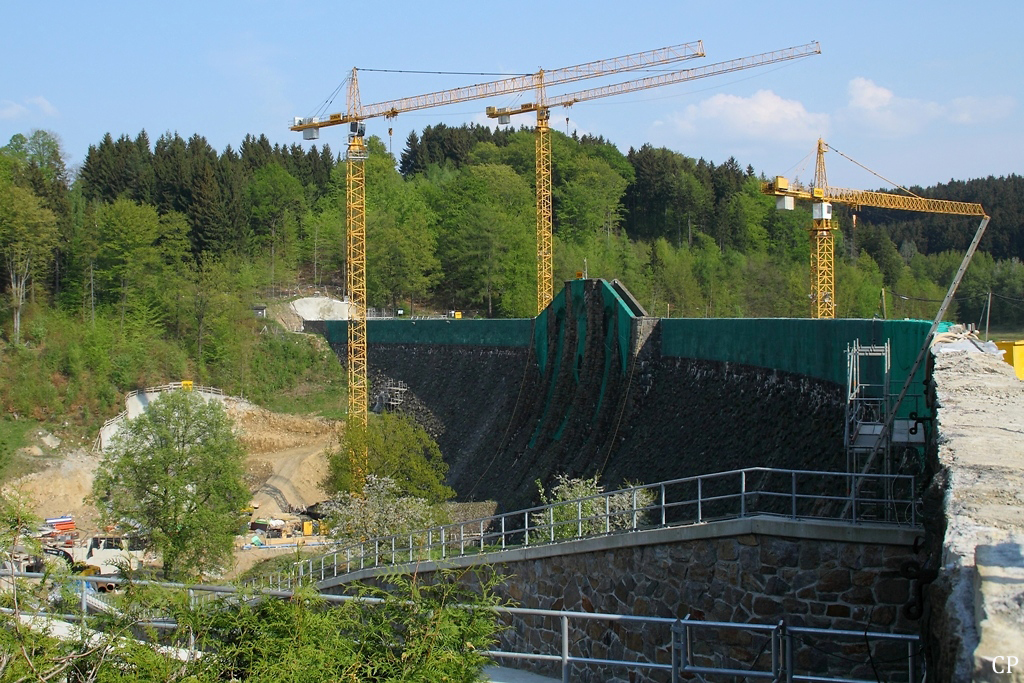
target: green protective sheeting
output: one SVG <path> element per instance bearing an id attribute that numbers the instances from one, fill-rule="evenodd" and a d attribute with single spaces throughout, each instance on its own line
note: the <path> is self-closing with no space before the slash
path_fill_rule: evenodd
<path id="1" fill-rule="evenodd" d="M 386 319 L 374 320 L 367 320 L 367 338 L 369 344 L 412 344 L 484 346 L 525 348 L 529 346 L 532 340 L 533 319 L 430 319 L 412 320 Z M 325 321 L 326 337 L 330 343 L 347 343 L 347 321 Z"/>
<path id="2" fill-rule="evenodd" d="M 830 381 L 845 387 L 847 380 L 846 348 L 857 338 L 862 345 L 880 345 L 890 341 L 890 392 L 899 393 L 932 325 L 928 321 L 853 319 L 826 320 L 800 319 L 667 319 L 661 321 L 661 353 L 667 356 L 729 362 L 774 369 Z M 926 368 L 923 362 L 915 376 L 910 393 L 913 397 L 922 394 Z M 914 397 L 900 409 L 901 414 L 925 410 Z"/>

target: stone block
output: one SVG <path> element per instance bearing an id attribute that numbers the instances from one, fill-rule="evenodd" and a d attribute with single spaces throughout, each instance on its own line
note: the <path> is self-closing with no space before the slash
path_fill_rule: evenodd
<path id="1" fill-rule="evenodd" d="M 760 551 L 758 546 L 748 547 L 750 546 L 738 546 L 738 561 L 742 571 L 755 572 L 759 572 L 761 568 Z"/>
<path id="2" fill-rule="evenodd" d="M 872 611 L 869 622 L 873 625 L 886 626 L 891 626 L 896 619 L 897 613 L 897 608 L 893 606 L 878 606 Z"/>
<path id="3" fill-rule="evenodd" d="M 854 605 L 871 605 L 876 603 L 873 593 L 870 587 L 855 586 L 840 596 L 840 598 L 843 602 Z"/>
<path id="4" fill-rule="evenodd" d="M 828 617 L 847 618 L 850 616 L 850 609 L 848 606 L 840 604 L 832 604 L 826 606 L 825 612 Z"/>
<path id="5" fill-rule="evenodd" d="M 891 604 L 900 605 L 904 604 L 909 600 L 910 590 L 910 580 L 897 576 L 891 576 L 878 579 L 874 587 L 874 594 L 878 603 L 883 604 Z"/>
<path id="6" fill-rule="evenodd" d="M 783 609 L 786 614 L 791 615 L 806 614 L 809 610 L 807 602 L 791 597 L 784 597 L 782 600 Z"/>
<path id="7" fill-rule="evenodd" d="M 779 576 L 771 576 L 766 580 L 765 585 L 764 592 L 769 595 L 776 596 L 780 596 L 788 594 L 791 592 L 791 586 Z"/>
<path id="8" fill-rule="evenodd" d="M 740 575 L 739 587 L 746 591 L 757 593 L 762 592 L 765 586 L 765 579 L 759 574 L 754 572 L 742 571 Z"/>
<path id="9" fill-rule="evenodd" d="M 851 544 L 846 544 L 841 547 L 839 558 L 841 566 L 852 569 L 859 569 L 863 566 L 862 553 L 862 547 Z"/>
<path id="10" fill-rule="evenodd" d="M 635 653 L 639 654 L 644 651 L 644 637 L 638 632 L 632 631 L 627 633 L 625 639 L 625 647 Z"/>
<path id="11" fill-rule="evenodd" d="M 740 536 L 735 537 L 736 542 L 742 545 L 747 546 L 759 546 L 759 541 L 758 537 L 752 534 L 745 534 Z"/>
<path id="12" fill-rule="evenodd" d="M 813 570 L 818 568 L 821 562 L 820 547 L 820 543 L 804 543 L 800 546 L 799 555 L 799 568 L 803 570 Z"/>
<path id="13" fill-rule="evenodd" d="M 817 583 L 817 590 L 823 593 L 840 593 L 850 588 L 851 584 L 850 571 L 843 569 L 834 569 L 828 571 L 821 575 Z"/>
<path id="14" fill-rule="evenodd" d="M 686 577 L 687 581 L 690 581 L 703 584 L 707 582 L 712 577 L 714 569 L 714 564 L 693 563 L 687 568 Z"/>
<path id="15" fill-rule="evenodd" d="M 851 580 L 852 584 L 859 587 L 872 586 L 876 581 L 878 576 L 877 572 L 872 569 L 862 569 L 851 573 Z"/>
<path id="16" fill-rule="evenodd" d="M 715 580 L 726 584 L 735 586 L 739 584 L 739 579 L 740 569 L 738 564 L 732 563 L 720 563 L 715 566 L 714 576 Z"/>
<path id="17" fill-rule="evenodd" d="M 753 613 L 759 617 L 776 617 L 781 615 L 783 611 L 781 602 L 773 598 L 765 596 L 758 596 L 753 599 Z"/>
<path id="18" fill-rule="evenodd" d="M 736 542 L 732 539 L 726 539 L 718 542 L 717 547 L 717 554 L 718 562 L 720 563 L 724 561 L 735 561 L 738 557 L 738 549 L 736 546 Z"/>

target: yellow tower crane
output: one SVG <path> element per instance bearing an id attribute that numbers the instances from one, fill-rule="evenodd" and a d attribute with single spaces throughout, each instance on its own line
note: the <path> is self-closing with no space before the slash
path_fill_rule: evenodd
<path id="1" fill-rule="evenodd" d="M 834 233 L 832 225 L 832 204 L 844 204 L 855 208 L 863 206 L 912 211 L 982 217 L 978 240 L 989 220 L 981 204 L 923 198 L 906 191 L 907 195 L 836 188 L 828 186 L 825 167 L 825 154 L 828 149 L 840 153 L 819 138 L 817 146 L 816 166 L 813 187 L 809 189 L 790 185 L 786 178 L 779 176 L 774 181 L 762 184 L 762 193 L 777 197 L 777 209 L 793 210 L 796 199 L 812 201 L 810 277 L 811 318 L 835 318 L 836 308 L 834 254 Z M 968 261 L 976 245 L 977 239 L 968 255 Z M 947 300 L 943 305 L 942 313 L 948 305 Z"/>
<path id="2" fill-rule="evenodd" d="M 517 76 L 475 85 L 445 90 L 363 106 L 360 101 L 357 69 L 353 69 L 348 82 L 346 111 L 319 117 L 296 117 L 290 129 L 302 133 L 305 140 L 319 139 L 319 128 L 345 124 L 350 126 L 346 156 L 346 211 L 347 257 L 346 283 L 349 305 L 347 369 L 349 386 L 348 403 L 348 424 L 365 428 L 368 420 L 368 398 L 369 390 L 366 321 L 366 254 L 365 173 L 363 163 L 367 157 L 364 120 L 381 116 L 390 119 L 406 112 L 543 88 L 545 84 L 554 85 L 668 64 L 704 56 L 702 41 L 695 41 L 678 45 L 521 76 Z M 361 461 L 353 464 L 355 485 L 358 491 L 367 470 L 366 456 L 363 452 Z M 548 209 L 550 214 L 550 188 L 547 189 Z"/>
<path id="3" fill-rule="evenodd" d="M 545 95 L 545 82 L 539 78 L 537 86 L 537 101 L 512 108 L 487 107 L 487 117 L 497 118 L 501 124 L 509 123 L 512 115 L 535 111 L 537 119 L 536 134 L 537 258 L 537 310 L 539 314 L 553 298 L 553 268 L 551 174 L 550 109 L 559 106 L 568 107 L 580 102 L 659 87 L 794 59 L 820 54 L 820 43 L 812 42 L 805 45 L 793 47 L 645 78 L 558 96 L 548 99 Z"/>

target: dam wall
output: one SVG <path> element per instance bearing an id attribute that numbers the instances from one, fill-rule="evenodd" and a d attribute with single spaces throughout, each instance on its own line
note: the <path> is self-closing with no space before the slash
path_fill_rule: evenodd
<path id="1" fill-rule="evenodd" d="M 528 507 L 537 500 L 536 480 L 548 485 L 556 475 L 597 476 L 607 488 L 626 482 L 648 482 L 753 466 L 841 471 L 845 466 L 843 444 L 847 346 L 857 339 L 863 344 L 891 343 L 893 385 L 901 386 L 929 329 L 924 321 L 830 320 L 659 319 L 644 317 L 610 284 L 601 280 L 572 280 L 537 318 L 514 320 L 368 320 L 371 402 L 390 380 L 408 385 L 401 411 L 414 415 L 438 442 L 449 466 L 449 482 L 462 500 L 496 500 L 504 510 Z M 346 321 L 324 321 L 323 332 L 341 359 L 345 358 Z M 914 393 L 924 395 L 927 368 L 919 369 Z M 911 407 L 926 419 L 927 405 L 919 400 Z"/>

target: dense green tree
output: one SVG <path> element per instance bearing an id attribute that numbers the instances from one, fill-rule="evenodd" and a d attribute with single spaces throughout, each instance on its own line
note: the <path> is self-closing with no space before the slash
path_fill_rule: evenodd
<path id="1" fill-rule="evenodd" d="M 187 215 L 191 202 L 192 175 L 187 147 L 185 142 L 179 135 L 166 133 L 158 139 L 154 151 L 154 202 L 161 213 L 176 211 Z"/>
<path id="2" fill-rule="evenodd" d="M 244 454 L 222 405 L 189 391 L 172 391 L 152 402 L 145 413 L 124 423 L 99 465 L 93 487 L 94 498 L 105 520 L 142 533 L 161 555 L 165 576 L 199 576 L 224 567 L 230 558 L 234 538 L 240 523 L 240 510 L 246 505 L 248 493 L 242 483 L 242 462 Z"/>
<path id="3" fill-rule="evenodd" d="M 156 244 L 161 233 L 160 219 L 154 207 L 135 203 L 126 199 L 118 199 L 114 203 L 101 206 L 97 212 L 99 232 L 99 249 L 96 262 L 96 276 L 100 284 L 100 289 L 108 295 L 116 294 L 122 325 L 131 306 L 145 305 L 145 300 L 152 291 L 151 286 L 154 277 L 160 270 L 159 251 Z"/>
<path id="4" fill-rule="evenodd" d="M 374 137 L 369 140 L 370 159 L 366 162 L 367 194 L 367 259 L 368 297 L 371 305 L 397 307 L 402 300 L 424 299 L 438 278 L 440 267 L 435 251 L 434 223 L 435 217 L 413 183 L 404 181 L 401 175 L 395 170 L 393 157 L 387 153 L 382 141 Z"/>
<path id="5" fill-rule="evenodd" d="M 254 246 L 270 248 L 270 280 L 272 288 L 278 280 L 277 266 L 279 253 L 286 263 L 290 261 L 300 217 L 305 209 L 304 193 L 299 182 L 280 166 L 276 164 L 269 164 L 255 172 L 249 187 L 250 227 Z"/>
<path id="6" fill-rule="evenodd" d="M 349 426 L 337 448 L 328 454 L 329 471 L 324 483 L 325 489 L 331 492 L 352 492 L 357 490 L 355 474 L 352 469 L 353 453 L 364 452 L 368 454 L 369 473 L 392 481 L 401 495 L 423 498 L 432 503 L 447 500 L 454 496 L 454 492 L 444 481 L 448 468 L 435 441 L 411 417 L 386 413 L 371 416 L 366 429 Z"/>
<path id="7" fill-rule="evenodd" d="M 43 207 L 38 198 L 26 189 L 16 186 L 0 177 L 0 255 L 9 287 L 10 303 L 13 314 L 13 342 L 19 345 L 21 338 L 21 315 L 30 284 L 44 271 L 57 238 L 57 222 L 53 212 Z"/>
<path id="8" fill-rule="evenodd" d="M 483 305 L 489 317 L 498 312 L 508 316 L 521 317 L 535 314 L 535 214 L 530 200 L 532 193 L 522 178 L 507 166 L 487 165 L 466 167 L 454 180 L 439 207 L 435 208 L 442 230 L 448 237 L 439 247 L 441 261 L 447 277 L 452 303 L 460 302 L 471 305 Z"/>
<path id="9" fill-rule="evenodd" d="M 188 215 L 191 226 L 191 243 L 196 254 L 207 252 L 213 254 L 221 254 L 232 245 L 225 204 L 214 166 L 207 158 L 200 157 L 196 160 L 192 175 L 192 200 Z"/>

